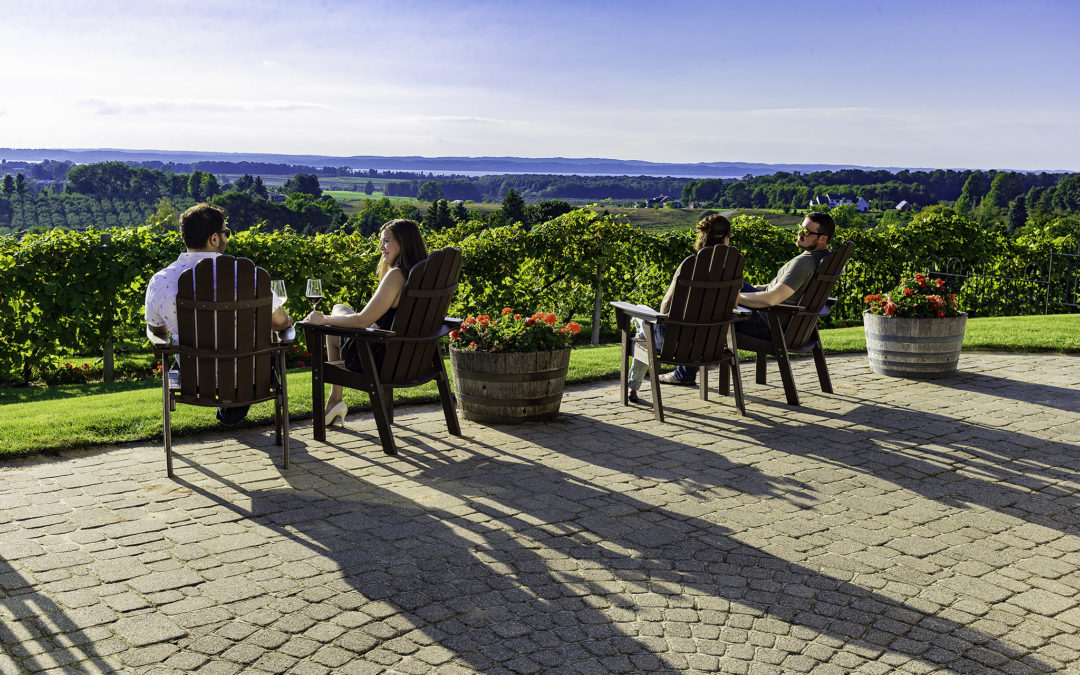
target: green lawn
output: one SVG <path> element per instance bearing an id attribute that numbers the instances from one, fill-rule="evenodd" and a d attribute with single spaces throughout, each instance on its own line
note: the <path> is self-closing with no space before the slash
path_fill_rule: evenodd
<path id="1" fill-rule="evenodd" d="M 160 382 L 150 381 L 0 389 L 0 458 L 161 437 L 162 426 Z M 964 342 L 965 350 L 1080 353 L 1080 314 L 1063 315 L 969 319 Z M 578 383 L 615 378 L 619 371 L 619 344 L 609 344 L 574 348 L 567 382 Z M 213 409 L 179 405 L 172 418 L 175 437 L 218 429 Z M 296 368 L 288 373 L 290 411 L 293 417 L 311 416 L 310 371 Z M 865 351 L 865 340 L 861 326 L 822 331 L 825 350 L 834 353 Z M 398 392 L 394 400 L 400 403 L 437 401 L 437 389 L 433 382 L 425 386 Z M 272 418 L 272 403 L 256 405 L 248 417 L 251 424 L 268 424 Z M 346 399 L 351 406 L 368 406 L 367 396 L 347 389 Z"/>

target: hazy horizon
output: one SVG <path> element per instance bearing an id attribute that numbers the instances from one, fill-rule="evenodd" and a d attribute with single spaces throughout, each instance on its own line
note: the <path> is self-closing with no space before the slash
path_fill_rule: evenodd
<path id="1" fill-rule="evenodd" d="M 690 164 L 711 162 L 1080 171 L 1080 95 L 1072 85 L 1080 55 L 1080 7 L 1065 1 L 964 3 L 764 2 L 545 2 L 524 4 L 461 0 L 436 3 L 327 0 L 313 5 L 237 0 L 175 4 L 47 0 L 8 7 L 0 35 L 9 66 L 1 70 L 0 146 L 24 148 L 106 148 L 261 154 L 356 156 L 591 158 Z"/>

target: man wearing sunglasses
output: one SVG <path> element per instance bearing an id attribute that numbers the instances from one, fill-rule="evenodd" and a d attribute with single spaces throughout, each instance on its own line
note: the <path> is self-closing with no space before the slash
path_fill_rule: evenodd
<path id="1" fill-rule="evenodd" d="M 144 314 L 148 330 L 158 336 L 170 339 L 171 343 L 177 344 L 178 321 L 176 307 L 176 298 L 180 275 L 204 259 L 216 257 L 224 253 L 231 231 L 226 225 L 224 208 L 202 202 L 188 209 L 179 217 L 179 229 L 187 250 L 170 265 L 154 274 L 147 286 Z M 247 415 L 248 407 L 218 408 L 217 418 L 223 425 L 231 426 L 240 422 Z M 283 330 L 293 325 L 293 319 L 279 306 L 271 316 L 272 330 Z M 274 306 L 280 304 L 275 298 Z"/>
<path id="2" fill-rule="evenodd" d="M 753 286 L 744 282 L 739 298 L 739 305 L 755 310 L 748 319 L 734 323 L 735 332 L 769 340 L 771 336 L 765 314 L 757 310 L 785 303 L 797 304 L 821 262 L 830 252 L 828 245 L 835 231 L 835 222 L 829 214 L 811 211 L 805 218 L 799 229 L 795 243 L 801 249 L 800 253 L 782 266 L 772 281 L 763 286 Z M 671 373 L 660 377 L 660 381 L 669 384 L 694 385 L 698 369 L 679 366 Z"/>

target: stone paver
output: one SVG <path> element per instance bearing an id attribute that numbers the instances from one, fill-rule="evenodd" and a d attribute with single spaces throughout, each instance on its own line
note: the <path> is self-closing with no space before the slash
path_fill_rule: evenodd
<path id="1" fill-rule="evenodd" d="M 463 421 L 463 437 L 448 436 L 439 407 L 400 407 L 396 414 L 397 458 L 382 454 L 372 417 L 355 413 L 322 444 L 312 440 L 310 421 L 293 424 L 293 469 L 280 472 L 269 428 L 178 440 L 176 481 L 166 480 L 160 444 L 127 445 L 0 463 L 0 671 L 177 673 L 574 672 L 1061 672 L 1080 667 L 1080 357 L 964 353 L 958 377 L 934 383 L 873 376 L 861 355 L 830 357 L 835 394 L 818 392 L 812 362 L 799 359 L 794 368 L 803 406 L 787 407 L 774 369 L 769 386 L 754 384 L 752 363 L 743 364 L 748 416 L 738 416 L 729 397 L 700 402 L 694 389 L 665 387 L 666 424 L 656 424 L 647 405 L 622 407 L 615 382 L 568 389 L 560 418 L 544 425 L 485 426 Z"/>

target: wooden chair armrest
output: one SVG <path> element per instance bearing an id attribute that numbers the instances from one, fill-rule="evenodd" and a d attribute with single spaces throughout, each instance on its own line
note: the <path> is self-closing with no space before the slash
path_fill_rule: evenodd
<path id="1" fill-rule="evenodd" d="M 354 339 L 361 342 L 378 342 L 382 343 L 405 342 L 422 342 L 440 339 L 449 334 L 453 327 L 445 323 L 429 334 L 407 336 L 398 334 L 393 331 L 386 331 L 378 329 L 372 329 L 358 330 L 350 336 Z"/>
<path id="2" fill-rule="evenodd" d="M 302 322 L 295 324 L 302 326 L 305 330 L 317 335 L 334 335 L 339 337 L 383 341 L 387 338 L 395 335 L 394 331 L 388 331 L 370 327 L 365 329 L 351 328 L 319 324 L 319 325 Z"/>
<path id="3" fill-rule="evenodd" d="M 615 309 L 617 313 L 621 312 L 633 317 L 641 319 L 648 323 L 655 323 L 669 316 L 646 306 L 618 301 L 609 302 Z"/>
<path id="4" fill-rule="evenodd" d="M 444 317 L 444 324 L 448 326 L 452 329 L 458 329 L 463 323 L 463 319 L 456 318 L 450 317 Z"/>
<path id="5" fill-rule="evenodd" d="M 782 303 L 768 308 L 768 310 L 774 310 L 780 313 L 796 313 L 807 310 L 805 306 L 797 305 L 793 305 L 785 303 Z"/>
<path id="6" fill-rule="evenodd" d="M 148 325 L 146 331 L 146 335 L 151 345 L 156 356 L 160 357 L 165 355 L 174 354 L 178 352 L 177 346 L 171 344 L 167 337 L 162 337 L 152 332 Z"/>

